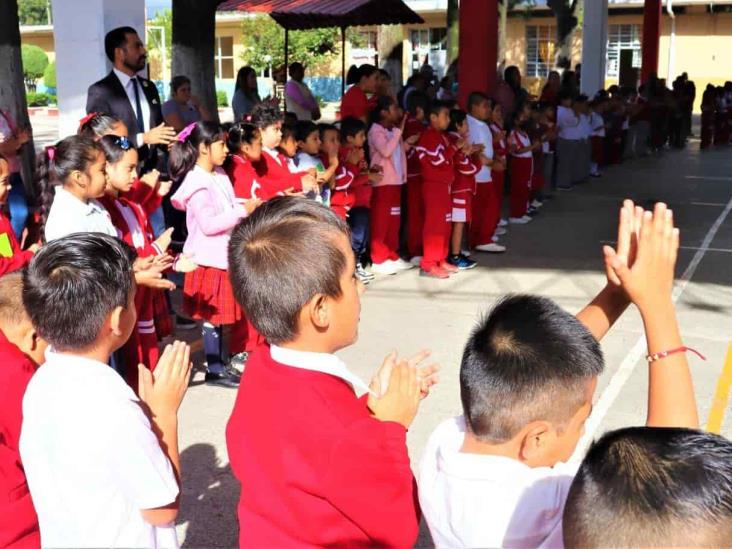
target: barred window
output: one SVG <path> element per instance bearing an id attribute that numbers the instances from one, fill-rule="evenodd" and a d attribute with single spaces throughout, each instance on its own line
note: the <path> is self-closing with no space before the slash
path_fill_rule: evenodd
<path id="1" fill-rule="evenodd" d="M 525 75 L 529 77 L 546 77 L 554 64 L 554 59 L 556 48 L 556 27 L 552 26 L 544 26 L 526 25 L 526 60 Z"/>
<path id="2" fill-rule="evenodd" d="M 612 24 L 608 26 L 606 77 L 618 77 L 620 65 L 620 51 L 628 49 L 633 51 L 632 67 L 637 68 L 641 68 L 641 25 L 635 24 Z"/>

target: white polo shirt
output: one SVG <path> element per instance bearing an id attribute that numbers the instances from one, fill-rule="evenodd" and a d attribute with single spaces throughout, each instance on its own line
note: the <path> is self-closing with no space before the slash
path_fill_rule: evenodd
<path id="1" fill-rule="evenodd" d="M 464 453 L 460 451 L 465 437 L 465 419 L 461 416 L 446 421 L 439 425 L 430 437 L 420 465 L 418 484 L 420 505 L 436 547 L 529 547 L 562 548 L 562 516 L 567 495 L 578 465 L 559 464 L 554 467 L 531 468 L 520 462 L 506 457 Z"/>
<path id="2" fill-rule="evenodd" d="M 471 144 L 481 144 L 485 147 L 483 153 L 487 158 L 492 159 L 494 154 L 493 151 L 493 142 L 492 133 L 487 123 L 471 116 L 467 114 L 467 118 L 469 129 L 469 137 Z M 480 170 L 476 173 L 475 178 L 477 183 L 486 183 L 492 181 L 491 170 L 490 166 L 482 166 Z"/>
<path id="3" fill-rule="evenodd" d="M 48 351 L 46 362 L 36 372 L 28 385 L 23 401 L 23 420 L 19 448 L 34 505 L 38 515 L 42 547 L 178 547 L 174 527 L 157 528 L 143 521 L 141 510 L 161 507 L 174 502 L 179 490 L 173 469 L 134 393 L 121 377 L 106 364 L 76 356 Z"/>
<path id="4" fill-rule="evenodd" d="M 73 233 L 82 232 L 86 233 L 93 232 L 103 233 L 117 238 L 118 233 L 112 222 L 110 215 L 101 203 L 94 199 L 84 202 L 59 185 L 55 187 L 55 194 L 46 223 L 44 231 L 47 243 Z"/>
<path id="5" fill-rule="evenodd" d="M 558 137 L 567 140 L 579 140 L 583 138 L 584 133 L 584 129 L 579 118 L 572 109 L 560 105 L 557 108 L 557 117 Z"/>

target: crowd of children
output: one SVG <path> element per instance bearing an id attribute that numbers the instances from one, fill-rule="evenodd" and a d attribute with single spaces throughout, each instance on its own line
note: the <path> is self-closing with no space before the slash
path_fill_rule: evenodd
<path id="1" fill-rule="evenodd" d="M 371 99 L 378 73 L 368 66 L 358 73 L 340 126 L 285 120 L 276 105 L 262 102 L 245 119 L 226 127 L 204 120 L 185 127 L 170 148 L 169 182 L 153 171 L 138 177 L 138 155 L 121 121 L 100 112 L 84 118 L 78 133 L 45 150 L 38 163 L 38 241 L 22 249 L 0 209 L 0 356 L 3 362 L 0 438 L 0 546 L 176 546 L 174 524 L 182 491 L 176 415 L 191 378 L 190 348 L 177 341 L 160 350 L 158 343 L 172 332 L 168 274 L 183 274 L 183 312 L 201 323 L 207 383 L 239 389 L 225 436 L 232 470 L 243 486 L 238 509 L 241 547 L 351 545 L 413 546 L 422 515 L 438 547 L 512 546 L 585 547 L 619 541 L 629 545 L 715 545 L 732 535 L 732 442 L 700 432 L 690 372 L 671 297 L 679 238 L 672 212 L 661 203 L 650 213 L 626 200 L 620 212 L 617 247 L 604 247 L 608 285 L 575 317 L 540 296 L 510 296 L 499 302 L 468 338 L 459 372 L 463 416 L 442 422 L 430 438 L 415 481 L 405 439 L 420 402 L 439 379 L 437 365 L 422 366 L 428 351 L 409 358 L 389 354 L 367 385 L 333 353 L 356 342 L 364 283 L 419 266 L 422 275 L 442 280 L 475 265 L 471 252 L 505 252 L 498 239 L 512 225 L 530 223 L 552 185 L 565 190 L 598 173 L 606 158 L 623 158 L 624 119 L 632 111 L 611 93 L 588 99 L 561 89 L 553 103 L 519 104 L 504 122 L 502 108 L 482 92 L 471 93 L 464 111 L 415 89 L 405 97 L 406 113 L 387 92 Z M 632 303 L 643 317 L 648 347 L 649 396 L 647 425 L 608 433 L 583 456 L 575 454 L 605 362 L 598 342 Z M 172 206 L 185 214 L 185 243 L 175 252 L 171 228 L 156 236 L 148 218 L 167 195 Z M 8 163 L 0 157 L 0 206 L 9 194 Z M 510 192 L 508 221 L 501 220 L 504 184 Z M 231 331 L 229 350 L 224 344 L 224 327 Z M 243 375 L 236 367 L 248 355 Z"/>

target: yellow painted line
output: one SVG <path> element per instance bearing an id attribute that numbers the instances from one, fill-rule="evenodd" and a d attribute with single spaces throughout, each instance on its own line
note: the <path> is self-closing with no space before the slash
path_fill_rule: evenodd
<path id="1" fill-rule="evenodd" d="M 707 431 L 720 434 L 722 423 L 732 387 L 732 344 L 730 344 L 722 371 L 718 381 L 711 409 L 709 414 L 707 426 Z"/>

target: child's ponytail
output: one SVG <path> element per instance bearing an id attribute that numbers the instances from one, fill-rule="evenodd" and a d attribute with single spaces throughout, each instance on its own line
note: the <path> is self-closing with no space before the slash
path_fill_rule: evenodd
<path id="1" fill-rule="evenodd" d="M 73 135 L 64 139 L 57 144 L 46 148 L 38 160 L 35 175 L 35 183 L 39 199 L 39 228 L 43 242 L 45 242 L 44 230 L 55 195 L 55 187 L 63 184 L 73 171 L 79 171 L 86 172 L 91 164 L 97 159 L 97 154 L 103 151 L 100 145 L 91 138 Z"/>
<path id="2" fill-rule="evenodd" d="M 171 149 L 169 161 L 169 170 L 172 180 L 178 182 L 183 180 L 189 171 L 194 168 L 198 159 L 198 151 L 201 144 L 207 147 L 219 140 L 226 142 L 227 134 L 219 124 L 214 122 L 201 121 L 191 124 L 181 131 Z"/>

